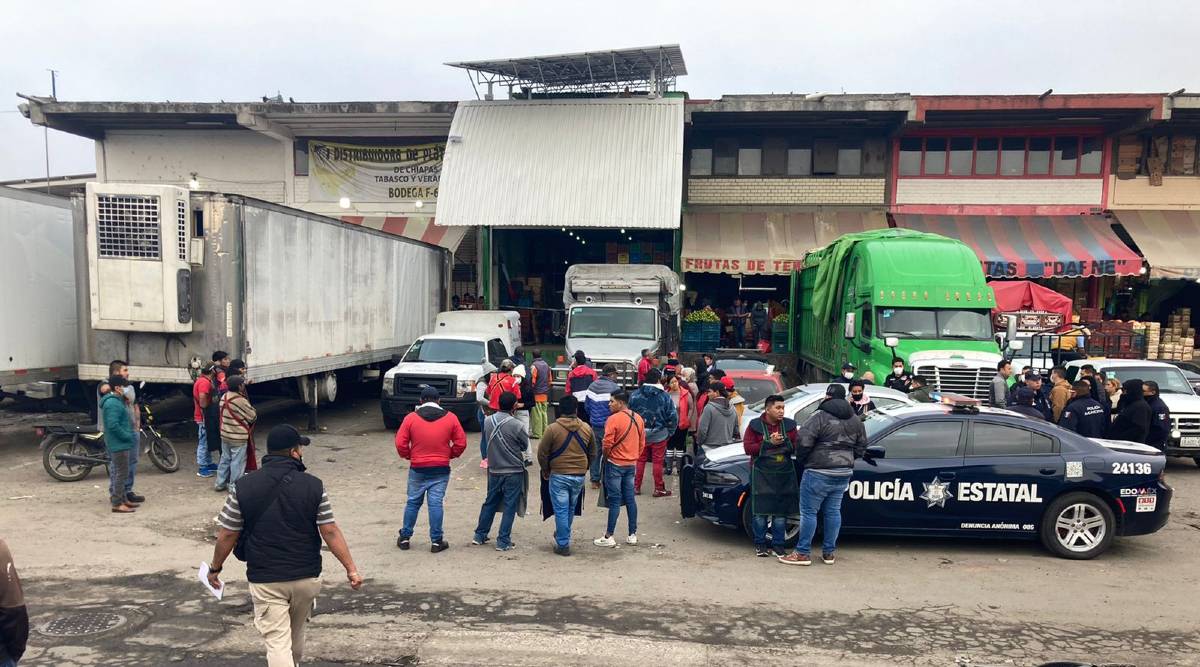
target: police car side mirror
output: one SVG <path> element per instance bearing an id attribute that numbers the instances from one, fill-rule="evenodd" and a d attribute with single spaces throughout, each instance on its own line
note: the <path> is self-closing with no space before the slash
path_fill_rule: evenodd
<path id="1" fill-rule="evenodd" d="M 885 458 L 885 448 L 878 445 L 871 445 L 866 448 L 864 458 L 869 459 L 880 459 Z"/>

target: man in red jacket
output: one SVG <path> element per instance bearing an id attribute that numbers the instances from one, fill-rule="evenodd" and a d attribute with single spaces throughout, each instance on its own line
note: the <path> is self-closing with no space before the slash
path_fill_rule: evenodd
<path id="1" fill-rule="evenodd" d="M 410 461 L 407 490 L 408 496 L 397 544 L 400 549 L 408 551 L 417 516 L 424 501 L 428 495 L 431 551 L 438 554 L 451 546 L 443 539 L 443 502 L 450 475 L 450 460 L 459 457 L 466 449 L 465 433 L 457 417 L 439 406 L 439 395 L 436 389 L 426 386 L 422 391 L 417 409 L 405 417 L 396 435 L 396 448 L 400 457 Z"/>

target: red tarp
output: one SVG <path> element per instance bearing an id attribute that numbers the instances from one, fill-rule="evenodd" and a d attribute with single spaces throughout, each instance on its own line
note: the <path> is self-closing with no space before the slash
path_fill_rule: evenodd
<path id="1" fill-rule="evenodd" d="M 1029 281 L 992 281 L 987 284 L 994 290 L 997 306 L 993 312 L 1012 312 L 1026 310 L 1062 313 L 1065 323 L 1071 323 L 1073 302 L 1070 298 L 1050 289 Z"/>

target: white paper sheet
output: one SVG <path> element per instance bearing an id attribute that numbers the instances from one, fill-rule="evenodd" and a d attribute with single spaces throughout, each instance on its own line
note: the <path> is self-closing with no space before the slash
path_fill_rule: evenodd
<path id="1" fill-rule="evenodd" d="M 198 578 L 204 587 L 218 600 L 222 600 L 224 589 L 224 581 L 220 588 L 214 588 L 209 582 L 208 577 L 210 570 L 208 562 L 202 562 L 199 567 Z"/>

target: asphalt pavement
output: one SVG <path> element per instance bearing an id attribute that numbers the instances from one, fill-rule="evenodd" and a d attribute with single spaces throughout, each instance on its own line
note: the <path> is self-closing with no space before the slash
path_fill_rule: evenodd
<path id="1" fill-rule="evenodd" d="M 1139 665 L 1200 665 L 1196 623 L 1200 593 L 1200 470 L 1190 461 L 1172 460 L 1167 481 L 1176 488 L 1170 524 L 1156 535 L 1121 540 L 1097 560 L 1082 562 L 1054 558 L 1033 542 L 843 537 L 835 566 L 789 567 L 753 556 L 750 542 L 739 532 L 680 518 L 677 498 L 640 497 L 640 545 L 603 550 L 590 543 L 603 529 L 605 517 L 590 494 L 575 528 L 572 557 L 553 555 L 552 522 L 540 522 L 536 498 L 514 529 L 515 550 L 503 553 L 469 544 L 486 484 L 475 433 L 453 468 L 446 509 L 447 552 L 430 554 L 424 513 L 410 552 L 394 547 L 404 502 L 406 464 L 396 457 L 392 434 L 383 430 L 376 401 L 359 399 L 325 410 L 304 462 L 323 481 L 366 583 L 358 593 L 350 590 L 334 557 L 325 555 L 325 586 L 309 629 L 305 665 L 777 664 L 782 665 L 1032 665 L 1063 659 Z M 215 516 L 224 497 L 195 475 L 194 440 L 184 428 L 172 431 L 185 465 L 175 474 L 159 473 L 143 457 L 137 487 L 149 500 L 135 515 L 110 514 L 102 470 L 79 483 L 54 482 L 43 470 L 29 416 L 0 416 L 0 535 L 8 541 L 21 572 L 35 629 L 23 666 L 162 665 L 263 665 L 261 642 L 253 629 L 242 564 L 231 558 L 226 566 L 227 596 L 221 603 L 207 596 L 196 579 L 196 567 L 211 556 Z M 284 420 L 303 429 L 308 415 L 285 403 L 264 418 L 260 431 Z"/>

